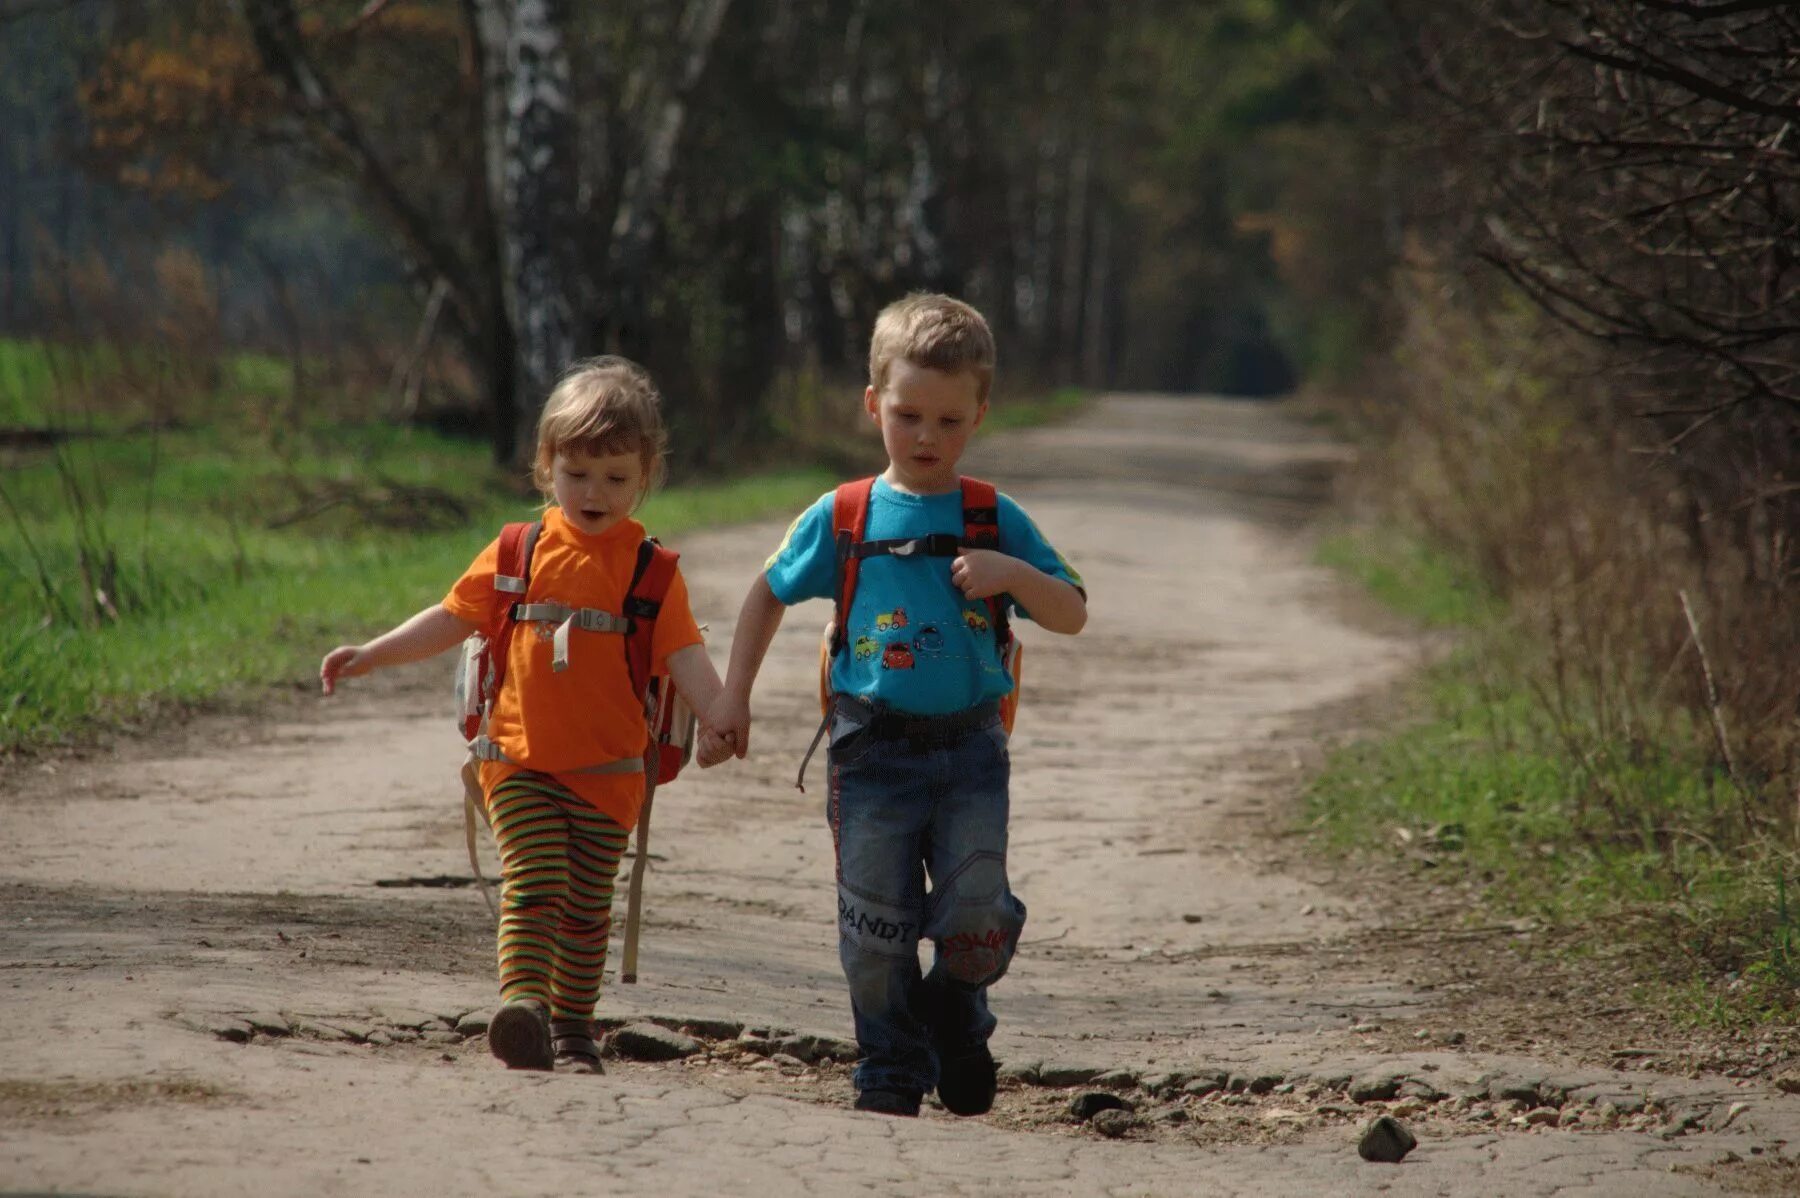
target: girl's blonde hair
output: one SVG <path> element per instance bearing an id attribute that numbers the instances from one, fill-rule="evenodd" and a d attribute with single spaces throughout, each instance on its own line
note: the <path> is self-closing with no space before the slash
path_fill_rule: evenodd
<path id="1" fill-rule="evenodd" d="M 566 370 L 550 393 L 539 420 L 532 480 L 546 496 L 552 492 L 552 471 L 555 453 L 572 447 L 593 455 L 637 452 L 642 460 L 647 492 L 661 477 L 668 440 L 661 412 L 661 397 L 648 373 L 634 362 L 619 356 L 607 355 L 579 361 Z"/>

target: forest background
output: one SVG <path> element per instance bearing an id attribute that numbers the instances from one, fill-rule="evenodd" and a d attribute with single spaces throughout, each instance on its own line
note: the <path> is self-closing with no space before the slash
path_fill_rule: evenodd
<path id="1" fill-rule="evenodd" d="M 519 453 L 549 381 L 572 356 L 616 351 L 645 362 L 663 385 L 673 428 L 672 486 L 645 515 L 654 530 L 790 509 L 869 452 L 852 433 L 868 328 L 883 303 L 913 288 L 952 290 L 988 312 L 1001 342 L 1000 416 L 1051 419 L 1085 394 L 1125 388 L 1267 397 L 1298 390 L 1362 448 L 1325 554 L 1416 618 L 1455 626 L 1457 647 L 1424 679 L 1399 730 L 1342 750 L 1313 789 L 1309 821 L 1325 844 L 1476 889 L 1490 903 L 1572 929 L 1571 952 L 1656 948 L 1619 967 L 1628 985 L 1695 1018 L 1758 1022 L 1791 1012 L 1800 966 L 1792 885 L 1800 875 L 1800 549 L 1800 11 L 1758 0 L 1263 0 L 873 4 L 867 0 L 232 0 L 0 0 L 0 743 L 14 763 L 300 679 L 326 639 L 429 603 L 467 559 L 472 536 L 521 508 Z"/>

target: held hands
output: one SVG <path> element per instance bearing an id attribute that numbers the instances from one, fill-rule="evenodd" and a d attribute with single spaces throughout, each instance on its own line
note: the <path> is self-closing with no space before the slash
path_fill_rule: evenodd
<path id="1" fill-rule="evenodd" d="M 951 565 L 951 579 L 967 599 L 976 600 L 986 599 L 1013 589 L 1013 582 L 1019 560 L 996 550 L 962 547 Z"/>
<path id="2" fill-rule="evenodd" d="M 337 679 L 365 675 L 375 668 L 362 646 L 345 645 L 334 649 L 326 655 L 322 661 L 319 672 L 323 694 L 334 695 Z"/>
<path id="3" fill-rule="evenodd" d="M 719 734 L 709 727 L 701 726 L 695 750 L 695 760 L 702 769 L 709 768 L 731 758 L 736 752 L 736 742 L 731 736 Z"/>
<path id="4" fill-rule="evenodd" d="M 745 757 L 748 751 L 751 718 L 748 702 L 728 689 L 720 691 L 711 708 L 702 716 L 702 730 L 697 752 L 703 766 L 720 762 L 730 756 Z M 706 758 L 715 753 L 710 762 Z"/>

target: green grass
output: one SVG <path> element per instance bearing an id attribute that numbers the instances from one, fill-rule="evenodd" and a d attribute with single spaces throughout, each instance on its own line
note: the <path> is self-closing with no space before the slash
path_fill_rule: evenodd
<path id="1" fill-rule="evenodd" d="M 1041 425 L 1069 418 L 1081 410 L 1093 398 L 1093 392 L 1077 387 L 1063 387 L 1040 397 L 1006 397 L 991 403 L 983 423 L 984 428 L 992 430 L 1016 429 Z"/>
<path id="2" fill-rule="evenodd" d="M 1671 711 L 1625 735 L 1600 715 L 1594 695 L 1551 691 L 1542 647 L 1509 626 L 1504 608 L 1440 556 L 1388 530 L 1332 538 L 1320 555 L 1409 616 L 1434 626 L 1463 628 L 1462 646 L 1416 680 L 1413 720 L 1335 752 L 1307 794 L 1307 819 L 1325 851 L 1424 869 L 1434 881 L 1473 881 L 1500 915 L 1532 917 L 1569 934 L 1577 952 L 1633 951 L 1646 967 L 1641 997 L 1681 1017 L 1723 1023 L 1753 1023 L 1794 1014 L 1800 967 L 1800 860 L 1746 825 L 1741 793 L 1698 749 L 1699 733 Z"/>
<path id="3" fill-rule="evenodd" d="M 244 696 L 260 686 L 307 683 L 326 648 L 380 631 L 441 596 L 504 521 L 533 517 L 537 501 L 520 495 L 489 463 L 486 447 L 392 426 L 318 424 L 274 441 L 262 431 L 224 426 L 79 438 L 54 451 L 0 451 L 0 751 L 42 748 L 103 728 L 141 725 L 174 709 Z M 639 515 L 651 532 L 670 539 L 695 528 L 797 511 L 834 481 L 819 469 L 794 469 L 655 493 Z M 104 573 L 112 616 L 97 613 L 88 582 Z"/>
<path id="4" fill-rule="evenodd" d="M 1431 627 L 1466 627 L 1497 614 L 1499 607 L 1494 595 L 1449 555 L 1394 530 L 1361 526 L 1338 531 L 1321 540 L 1318 550 L 1319 561 L 1356 579 L 1370 594 L 1395 611 Z"/>

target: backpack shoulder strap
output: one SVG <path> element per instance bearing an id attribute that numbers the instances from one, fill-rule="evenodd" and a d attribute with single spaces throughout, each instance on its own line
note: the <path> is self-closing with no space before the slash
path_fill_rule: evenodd
<path id="1" fill-rule="evenodd" d="M 500 534 L 494 584 L 495 594 L 487 633 L 491 665 L 492 694 L 498 696 L 503 683 L 510 655 L 510 645 L 516 622 L 513 617 L 514 606 L 525 598 L 529 583 L 532 560 L 542 527 L 542 521 L 506 523 Z"/>
<path id="2" fill-rule="evenodd" d="M 632 623 L 625 637 L 627 662 L 634 691 L 641 699 L 646 695 L 651 676 L 655 624 L 676 572 L 680 554 L 662 546 L 653 538 L 647 538 L 639 544 L 633 577 L 624 602 L 624 613 Z"/>
<path id="3" fill-rule="evenodd" d="M 995 486 L 989 482 L 965 476 L 961 480 L 963 511 L 963 544 L 969 547 L 998 550 L 1000 546 L 998 496 Z M 1010 629 L 1007 622 L 1005 595 L 994 595 L 985 600 L 998 646 L 1004 648 L 1010 639 Z"/>
<path id="4" fill-rule="evenodd" d="M 834 632 L 831 651 L 835 656 L 847 641 L 848 619 L 858 580 L 860 560 L 852 550 L 864 537 L 875 478 L 871 477 L 842 484 L 835 490 L 833 504 L 833 537 L 836 550 L 836 590 L 834 598 Z"/>

